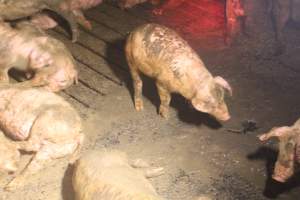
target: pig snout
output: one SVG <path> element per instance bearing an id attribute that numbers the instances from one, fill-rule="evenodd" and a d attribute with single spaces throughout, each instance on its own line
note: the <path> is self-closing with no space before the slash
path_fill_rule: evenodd
<path id="1" fill-rule="evenodd" d="M 228 121 L 231 117 L 228 111 L 227 106 L 226 108 L 222 108 L 217 110 L 213 113 L 211 113 L 217 120 L 224 121 Z"/>

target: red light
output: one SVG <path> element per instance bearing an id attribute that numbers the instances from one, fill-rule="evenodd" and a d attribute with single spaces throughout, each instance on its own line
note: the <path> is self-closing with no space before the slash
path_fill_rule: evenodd
<path id="1" fill-rule="evenodd" d="M 195 48 L 202 48 L 219 49 L 225 47 L 224 39 L 226 34 L 226 13 L 232 17 L 232 12 L 234 15 L 234 20 L 231 28 L 234 35 L 238 31 L 239 31 L 236 25 L 238 23 L 236 19 L 236 13 L 240 14 L 243 10 L 241 9 L 240 0 L 228 0 L 232 4 L 227 4 L 231 8 L 226 7 L 226 0 L 166 0 L 168 1 L 159 8 L 153 10 L 154 16 L 153 15 L 154 21 L 158 22 L 174 29 L 184 38 Z M 240 10 L 236 10 L 238 4 Z"/>

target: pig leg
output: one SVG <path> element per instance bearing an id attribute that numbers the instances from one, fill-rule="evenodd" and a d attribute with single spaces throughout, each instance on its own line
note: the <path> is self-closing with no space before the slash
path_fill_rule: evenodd
<path id="1" fill-rule="evenodd" d="M 67 21 L 70 27 L 72 34 L 72 41 L 73 43 L 76 42 L 79 36 L 79 32 L 75 17 L 73 13 L 73 12 L 66 11 L 62 11 L 54 7 L 49 7 L 49 9 L 57 13 Z"/>
<path id="2" fill-rule="evenodd" d="M 76 21 L 82 26 L 88 30 L 92 30 L 92 26 L 90 22 L 86 19 L 82 12 L 83 11 L 77 10 L 73 10 L 75 11 L 72 11 L 75 17 L 76 17 Z"/>
<path id="3" fill-rule="evenodd" d="M 0 83 L 9 83 L 8 68 L 3 68 L 1 69 L 0 70 Z"/>
<path id="4" fill-rule="evenodd" d="M 6 185 L 5 190 L 11 191 L 16 189 L 20 187 L 25 183 L 27 178 L 31 175 L 36 173 L 42 169 L 45 168 L 48 163 L 54 159 L 61 158 L 73 153 L 77 145 L 76 143 L 72 143 L 61 145 L 63 144 L 55 144 L 47 142 L 44 142 L 44 144 L 38 152 L 36 153 L 28 164 L 19 175 L 18 175 L 10 182 Z"/>
<path id="5" fill-rule="evenodd" d="M 142 91 L 142 86 L 143 84 L 139 74 L 136 68 L 130 66 L 133 66 L 129 64 L 131 76 L 132 76 L 134 89 L 134 98 L 135 108 L 138 112 L 139 111 L 143 110 Z"/>
<path id="6" fill-rule="evenodd" d="M 166 119 L 168 118 L 168 114 L 169 106 L 171 99 L 171 95 L 169 91 L 162 86 L 163 85 L 157 82 L 156 84 L 158 91 L 158 92 L 160 99 L 159 113 L 162 117 Z"/>

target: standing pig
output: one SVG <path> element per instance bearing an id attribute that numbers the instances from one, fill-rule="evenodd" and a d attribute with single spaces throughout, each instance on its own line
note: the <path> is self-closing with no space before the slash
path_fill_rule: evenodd
<path id="1" fill-rule="evenodd" d="M 54 12 L 60 16 L 67 21 L 69 25 L 72 32 L 72 41 L 76 43 L 79 33 L 77 23 L 78 23 L 88 29 L 92 28 L 91 27 L 90 22 L 86 20 L 81 10 L 85 10 L 100 4 L 103 0 L 32 0 L 28 1 L 20 0 L 8 0 L 4 1 L 0 1 L 0 20 L 8 20 L 8 21 L 20 19 L 32 16 L 38 14 L 32 21 L 37 24 L 44 28 L 51 28 L 56 26 L 57 24 L 55 21 L 48 17 L 47 18 L 43 17 L 39 18 L 40 14 L 37 13 L 45 10 L 49 10 Z"/>
<path id="2" fill-rule="evenodd" d="M 280 182 L 285 182 L 294 174 L 296 163 L 300 163 L 300 119 L 298 119 L 293 126 L 276 127 L 272 129 L 267 133 L 259 136 L 260 141 L 265 141 L 272 137 L 277 137 L 279 140 L 279 152 L 277 160 L 272 178 Z"/>
<path id="3" fill-rule="evenodd" d="M 117 151 L 108 151 L 105 150 L 101 151 L 90 151 L 86 153 L 76 162 L 72 179 L 73 186 L 75 193 L 75 200 L 94 200 L 98 199 L 109 200 L 163 200 L 157 194 L 153 187 L 140 172 L 131 167 L 125 153 Z"/>
<path id="4" fill-rule="evenodd" d="M 86 10 L 90 8 L 94 7 L 103 2 L 101 1 L 103 0 L 60 0 L 55 7 L 57 7 L 59 14 L 60 12 L 64 13 L 68 13 L 75 18 L 76 22 L 83 26 L 85 28 L 91 31 L 92 27 L 92 26 L 90 22 L 85 18 L 83 12 L 80 10 Z M 52 28 L 54 28 L 57 24 L 53 19 L 46 14 L 37 14 L 33 16 L 32 15 L 31 22 L 45 29 Z M 47 0 L 50 2 L 52 1 Z"/>
<path id="5" fill-rule="evenodd" d="M 61 41 L 48 36 L 40 29 L 29 23 L 25 22 L 17 25 L 17 27 L 13 28 L 4 23 L 0 23 L 0 35 L 1 39 L 0 52 L 1 59 L 0 64 L 0 81 L 5 82 L 9 82 L 8 71 L 14 67 L 22 71 L 34 73 L 34 77 L 22 84 L 35 87 L 44 87 L 50 91 L 55 92 L 64 89 L 77 82 L 77 71 L 75 68 L 75 62 L 70 52 Z"/>
<path id="6" fill-rule="evenodd" d="M 135 107 L 138 111 L 143 109 L 143 102 L 141 98 L 142 90 L 142 81 L 139 73 L 141 72 L 150 77 L 155 79 L 161 103 L 159 109 L 159 113 L 162 117 L 167 118 L 169 105 L 171 98 L 171 93 L 175 92 L 180 94 L 190 101 L 195 108 L 199 111 L 208 113 L 220 120 L 227 121 L 230 117 L 227 107 L 224 101 L 224 89 L 227 89 L 232 94 L 231 88 L 227 82 L 219 76 L 215 77 L 212 76 L 194 50 L 175 32 L 167 27 L 156 24 L 147 24 L 139 27 L 132 32 L 128 37 L 125 50 L 127 59 L 134 85 L 134 97 Z"/>
<path id="7" fill-rule="evenodd" d="M 75 156 L 79 151 L 83 141 L 83 135 L 81 131 L 81 120 L 75 109 L 61 97 L 51 92 L 41 89 L 18 87 L 8 84 L 2 84 L 0 87 L 0 125 L 1 129 L 9 138 L 13 139 L 12 144 L 16 149 L 35 154 L 27 165 L 6 187 L 7 190 L 12 190 L 23 185 L 27 177 L 44 168 L 49 161 L 69 155 Z M 7 151 L 12 150 L 16 156 L 10 156 L 10 163 L 18 162 L 18 155 L 13 147 L 1 152 L 6 155 L 0 155 L 0 169 L 9 169 L 14 172 L 17 168 L 15 166 L 10 168 L 1 159 L 7 158 Z"/>

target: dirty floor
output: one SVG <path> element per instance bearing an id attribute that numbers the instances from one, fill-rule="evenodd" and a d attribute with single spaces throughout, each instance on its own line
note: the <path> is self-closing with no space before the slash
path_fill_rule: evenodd
<path id="1" fill-rule="evenodd" d="M 73 104 L 82 116 L 86 138 L 84 150 L 106 148 L 119 149 L 128 153 L 130 158 L 141 158 L 155 166 L 165 167 L 165 175 L 150 179 L 160 195 L 170 200 L 192 200 L 201 195 L 206 195 L 218 200 L 256 200 L 274 198 L 281 200 L 296 200 L 300 198 L 300 175 L 296 176 L 290 183 L 282 185 L 270 181 L 270 175 L 277 153 L 275 140 L 262 145 L 256 137 L 274 126 L 291 125 L 300 115 L 300 36 L 300 29 L 296 29 L 290 24 L 285 31 L 287 46 L 285 53 L 278 56 L 274 55 L 275 44 L 270 18 L 266 15 L 264 1 L 250 0 L 257 2 L 256 7 L 250 6 L 246 8 L 254 11 L 250 19 L 247 34 L 238 38 L 231 48 L 216 51 L 204 49 L 196 49 L 212 74 L 223 76 L 233 86 L 233 97 L 226 98 L 232 117 L 230 121 L 220 124 L 208 116 L 192 109 L 186 100 L 178 95 L 173 96 L 170 117 L 167 121 L 157 115 L 158 97 L 153 81 L 145 78 L 144 85 L 144 97 L 145 109 L 141 112 L 135 112 L 132 100 L 132 85 L 123 53 L 124 40 L 127 33 L 137 26 L 149 21 L 148 13 L 150 8 L 146 5 L 136 7 L 128 11 L 123 11 L 111 4 L 104 4 L 88 11 L 86 15 L 93 25 L 93 31 L 81 30 L 79 42 L 74 44 L 70 42 L 68 34 L 61 29 L 55 29 L 50 34 L 64 41 L 72 52 L 78 63 L 79 75 L 79 84 L 59 93 Z M 71 184 L 72 167 L 67 167 L 67 159 L 62 159 L 40 173 L 29 178 L 28 183 L 22 190 L 11 192 L 0 191 L 0 200 L 74 200 Z M 248 120 L 253 120 L 259 129 L 244 133 L 238 131 L 243 128 L 241 124 Z M 11 177 L 1 175 L 0 184 L 4 185 Z"/>

